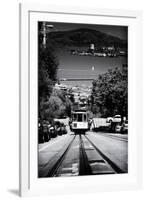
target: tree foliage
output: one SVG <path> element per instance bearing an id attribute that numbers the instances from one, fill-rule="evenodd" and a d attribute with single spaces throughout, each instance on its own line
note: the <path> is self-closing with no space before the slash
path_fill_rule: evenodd
<path id="1" fill-rule="evenodd" d="M 53 85 L 57 79 L 57 73 L 58 63 L 57 59 L 53 54 L 48 48 L 40 48 L 39 51 L 39 71 L 38 75 L 39 81 L 39 97 L 49 97 L 52 91 L 52 89 L 51 89 Z"/>
<path id="2" fill-rule="evenodd" d="M 110 69 L 106 73 L 98 75 L 97 79 L 93 81 L 92 98 L 92 110 L 95 114 L 99 114 L 99 113 L 103 116 L 111 116 L 117 114 L 121 114 L 121 116 L 127 116 L 128 108 L 128 79 L 127 66 L 123 65 L 122 69 L 116 68 L 114 70 Z"/>
<path id="3" fill-rule="evenodd" d="M 38 36 L 39 34 L 38 41 L 38 63 L 38 92 L 39 110 L 39 115 L 42 119 L 45 112 L 45 111 L 42 105 L 44 105 L 49 99 L 52 93 L 54 84 L 57 80 L 57 75 L 58 63 L 57 58 L 54 53 L 53 50 L 53 46 L 49 45 L 48 44 L 45 48 L 42 44 L 42 31 L 41 33 L 42 26 L 42 22 L 39 22 L 38 27 Z"/>
<path id="4" fill-rule="evenodd" d="M 55 118 L 59 118 L 65 116 L 69 116 L 71 111 L 71 107 L 72 103 L 71 102 L 64 92 L 63 91 L 54 89 L 49 99 L 47 100 L 49 101 L 42 101 L 40 106 L 42 109 L 43 117 L 49 120 Z"/>
<path id="5" fill-rule="evenodd" d="M 65 115 L 70 115 L 71 109 L 71 101 L 63 91 L 55 89 L 54 86 L 57 81 L 58 61 L 56 56 L 55 55 L 55 49 L 53 45 L 53 41 L 49 41 L 49 35 L 52 33 L 47 33 L 46 41 L 46 45 L 44 48 L 43 43 L 43 23 L 39 21 L 38 26 L 38 36 L 39 34 L 38 41 L 38 45 L 39 43 L 38 50 L 38 54 L 39 58 L 38 63 L 38 76 L 39 104 L 39 115 L 40 119 L 46 119 L 50 121 L 57 117 L 61 117 Z"/>

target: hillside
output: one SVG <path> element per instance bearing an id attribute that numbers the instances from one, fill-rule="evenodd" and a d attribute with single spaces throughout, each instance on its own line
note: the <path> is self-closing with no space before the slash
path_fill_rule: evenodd
<path id="1" fill-rule="evenodd" d="M 72 30 L 68 31 L 53 31 L 47 34 L 48 41 L 53 44 L 56 48 L 63 47 L 75 47 L 88 46 L 92 43 L 94 43 L 97 47 L 106 46 L 110 46 L 114 45 L 116 47 L 126 47 L 127 45 L 127 41 L 119 38 L 96 30 L 90 29 L 81 28 L 81 29 Z"/>

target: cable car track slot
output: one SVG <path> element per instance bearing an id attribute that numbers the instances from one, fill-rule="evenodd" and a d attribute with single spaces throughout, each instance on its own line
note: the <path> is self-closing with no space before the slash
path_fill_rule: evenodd
<path id="1" fill-rule="evenodd" d="M 92 175 L 92 171 L 90 166 L 88 160 L 85 150 L 82 138 L 81 134 L 80 137 L 80 154 L 78 155 L 80 155 L 79 170 L 79 175 Z"/>
<path id="2" fill-rule="evenodd" d="M 76 137 L 76 135 L 75 135 L 65 150 L 61 155 L 59 158 L 51 168 L 48 173 L 46 177 L 54 177 L 58 169 L 62 163 L 65 158 L 73 143 Z"/>

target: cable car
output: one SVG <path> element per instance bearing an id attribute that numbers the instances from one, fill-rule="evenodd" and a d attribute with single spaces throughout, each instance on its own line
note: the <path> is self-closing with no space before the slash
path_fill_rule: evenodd
<path id="1" fill-rule="evenodd" d="M 73 111 L 71 114 L 70 127 L 71 131 L 75 132 L 76 135 L 76 133 L 81 134 L 85 134 L 85 132 L 89 130 L 90 126 L 89 125 L 89 113 L 85 110 L 75 110 L 77 111 Z"/>

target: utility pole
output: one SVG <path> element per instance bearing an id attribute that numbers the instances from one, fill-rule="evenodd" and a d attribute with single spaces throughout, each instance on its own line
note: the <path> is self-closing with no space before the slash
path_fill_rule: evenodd
<path id="1" fill-rule="evenodd" d="M 50 33 L 52 28 L 53 30 L 54 26 L 52 25 L 47 25 L 46 22 L 43 22 L 42 28 L 43 38 L 43 47 L 46 48 L 47 39 L 46 36 L 49 31 Z"/>
<path id="2" fill-rule="evenodd" d="M 42 29 L 43 35 L 43 47 L 46 48 L 46 22 L 43 22 L 43 31 Z"/>

